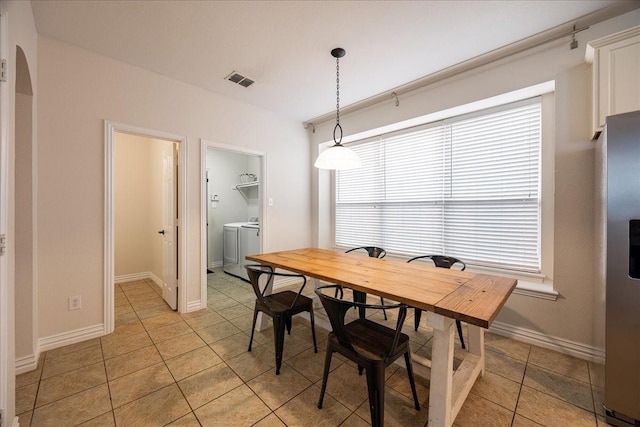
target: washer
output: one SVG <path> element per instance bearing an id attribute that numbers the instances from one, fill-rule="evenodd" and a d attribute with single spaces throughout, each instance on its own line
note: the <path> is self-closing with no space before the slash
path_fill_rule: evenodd
<path id="1" fill-rule="evenodd" d="M 259 253 L 260 249 L 259 224 L 255 222 L 238 222 L 236 223 L 229 223 L 224 225 L 223 234 L 223 270 L 227 273 L 248 281 L 248 275 L 244 266 L 248 263 L 244 256 Z"/>

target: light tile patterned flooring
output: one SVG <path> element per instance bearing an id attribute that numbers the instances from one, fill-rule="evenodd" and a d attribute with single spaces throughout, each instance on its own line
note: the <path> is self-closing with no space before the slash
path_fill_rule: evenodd
<path id="1" fill-rule="evenodd" d="M 139 281 L 117 285 L 115 293 L 116 331 L 107 336 L 42 353 L 38 369 L 16 376 L 16 405 L 20 426 L 130 426 L 196 426 L 200 425 L 275 426 L 365 426 L 370 424 L 365 377 L 358 375 L 354 364 L 334 355 L 323 409 L 317 409 L 327 332 L 316 325 L 319 353 L 313 352 L 309 322 L 296 315 L 291 336 L 285 338 L 284 361 L 280 376 L 275 376 L 272 328 L 256 334 L 252 352 L 247 352 L 254 298 L 249 284 L 217 270 L 208 276 L 208 309 L 181 315 L 168 308 L 151 282 Z M 486 333 L 486 375 L 477 381 L 455 421 L 456 426 L 605 426 L 602 409 L 603 389 L 603 367 L 545 349 Z M 427 424 L 429 380 L 416 378 L 422 409 L 415 412 L 404 367 L 395 365 L 387 370 L 385 426 L 422 426 Z M 417 332 L 413 331 L 413 317 L 408 317 L 405 327 L 415 353 L 430 357 L 432 332 L 424 323 Z M 455 351 L 459 356 L 463 351 L 456 341 Z M 304 293 L 312 294 L 312 285 Z"/>

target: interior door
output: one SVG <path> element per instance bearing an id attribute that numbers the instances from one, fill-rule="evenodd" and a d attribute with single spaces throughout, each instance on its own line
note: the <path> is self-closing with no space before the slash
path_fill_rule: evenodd
<path id="1" fill-rule="evenodd" d="M 178 232 L 177 225 L 177 162 L 177 144 L 166 144 L 163 149 L 162 210 L 162 216 L 163 228 L 160 232 L 163 242 L 163 275 L 162 279 L 163 283 L 163 297 L 173 310 L 177 309 L 178 294 L 177 281 L 178 274 L 177 263 L 177 236 Z"/>

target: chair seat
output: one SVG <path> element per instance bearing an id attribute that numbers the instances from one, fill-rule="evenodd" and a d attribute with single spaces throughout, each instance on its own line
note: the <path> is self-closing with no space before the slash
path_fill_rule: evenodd
<path id="1" fill-rule="evenodd" d="M 264 296 L 264 303 L 268 309 L 274 313 L 280 313 L 289 312 L 294 314 L 305 311 L 308 311 L 310 305 L 312 305 L 312 300 L 308 297 L 301 295 L 298 296 L 294 291 L 283 291 L 268 296 Z M 292 307 L 293 300 L 294 301 L 297 295 L 298 299 Z"/>
<path id="2" fill-rule="evenodd" d="M 379 362 L 388 357 L 391 362 L 407 351 L 409 341 L 409 337 L 403 333 L 400 334 L 399 340 L 394 354 L 389 354 L 392 347 L 395 331 L 394 330 L 365 318 L 365 319 L 360 318 L 346 325 L 345 328 L 348 333 L 352 345 L 358 354 L 365 357 L 373 362 Z M 337 339 L 334 334 L 332 338 Z"/>
<path id="3" fill-rule="evenodd" d="M 318 296 L 326 312 L 333 330 L 328 337 L 321 391 L 317 406 L 321 410 L 326 389 L 333 352 L 336 352 L 356 363 L 360 374 L 366 370 L 367 386 L 372 427 L 384 427 L 384 419 L 385 369 L 403 355 L 416 410 L 421 410 L 415 385 L 410 350 L 409 337 L 401 332 L 406 315 L 407 305 L 397 303 L 392 305 L 375 305 L 357 301 L 350 302 L 336 297 L 336 291 L 342 290 L 339 285 L 316 286 L 315 292 Z M 355 307 L 359 309 L 380 310 L 398 310 L 395 330 L 362 316 L 345 325 L 347 311 Z"/>
<path id="4" fill-rule="evenodd" d="M 251 351 L 258 314 L 260 312 L 272 318 L 274 335 L 274 345 L 276 364 L 276 375 L 279 375 L 282 363 L 285 329 L 290 335 L 292 324 L 292 316 L 304 312 L 308 312 L 311 325 L 311 331 L 313 342 L 314 352 L 317 352 L 317 344 L 316 340 L 312 299 L 301 294 L 307 282 L 306 277 L 300 274 L 284 273 L 275 272 L 271 266 L 261 265 L 246 265 L 246 269 L 256 298 L 248 350 Z M 273 282 L 275 277 L 294 278 L 302 282 L 298 292 L 287 290 L 266 295 L 266 286 Z M 262 274 L 266 280 L 261 280 Z"/>

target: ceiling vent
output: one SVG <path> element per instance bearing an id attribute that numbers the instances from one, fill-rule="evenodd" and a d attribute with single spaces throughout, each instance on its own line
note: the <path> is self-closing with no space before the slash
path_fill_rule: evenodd
<path id="1" fill-rule="evenodd" d="M 233 71 L 229 75 L 225 77 L 225 79 L 237 84 L 238 84 L 244 87 L 248 87 L 254 83 L 254 81 Z"/>

